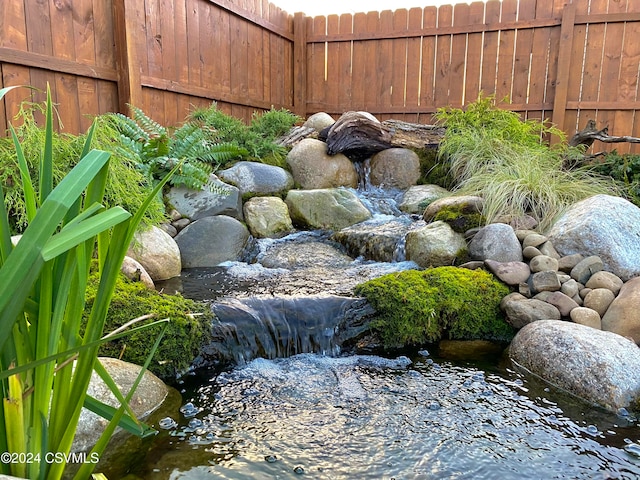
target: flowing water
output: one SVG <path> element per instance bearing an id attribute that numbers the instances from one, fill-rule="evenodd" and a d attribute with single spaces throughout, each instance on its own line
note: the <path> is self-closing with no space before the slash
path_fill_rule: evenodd
<path id="1" fill-rule="evenodd" d="M 166 283 L 165 290 L 179 289 L 188 297 L 210 301 L 220 321 L 216 348 L 228 348 L 228 358 L 238 365 L 230 368 L 213 367 L 215 362 L 199 359 L 209 367 L 196 370 L 181 380 L 182 403 L 155 414 L 149 421 L 161 430 L 157 436 L 133 447 L 128 442 L 112 449 L 116 459 L 98 466 L 109 478 L 178 479 L 280 479 L 309 478 L 322 480 L 413 479 L 640 479 L 640 427 L 638 420 L 625 412 L 614 415 L 579 401 L 514 368 L 500 348 L 487 354 L 469 353 L 467 344 L 454 344 L 463 350 L 434 349 L 432 354 L 424 350 L 389 358 L 371 355 L 346 355 L 339 340 L 343 318 L 363 315 L 361 306 L 348 297 L 355 284 L 388 272 L 416 266 L 410 262 L 377 263 L 359 259 L 335 266 L 322 264 L 320 254 L 302 268 L 266 268 L 259 260 L 274 243 L 331 245 L 323 232 L 306 232 L 283 239 L 257 242 L 251 262 L 232 262 L 216 268 L 185 271 L 177 283 Z M 386 194 L 366 200 L 385 209 L 375 220 L 398 217 Z M 127 460 L 127 452 L 144 451 Z"/>

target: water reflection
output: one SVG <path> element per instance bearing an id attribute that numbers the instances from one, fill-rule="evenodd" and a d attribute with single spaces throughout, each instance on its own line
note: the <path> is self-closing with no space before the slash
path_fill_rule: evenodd
<path id="1" fill-rule="evenodd" d="M 202 382 L 183 398 L 201 411 L 190 419 L 176 413 L 177 428 L 160 434 L 143 470 L 135 473 L 146 479 L 274 479 L 299 478 L 303 469 L 305 477 L 317 479 L 574 479 L 634 479 L 640 477 L 640 460 L 633 454 L 639 435 L 633 419 L 613 416 L 567 398 L 511 370 L 493 366 L 485 369 L 417 355 L 413 362 L 405 357 L 390 360 L 372 356 L 333 358 L 304 353 L 287 359 L 257 360 Z"/>

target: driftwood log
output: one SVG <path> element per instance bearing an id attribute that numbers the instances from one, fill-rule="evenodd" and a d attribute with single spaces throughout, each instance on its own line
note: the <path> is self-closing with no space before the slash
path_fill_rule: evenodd
<path id="1" fill-rule="evenodd" d="M 440 126 L 417 124 L 396 120 L 388 120 L 380 122 L 371 115 L 364 112 L 346 112 L 332 125 L 318 134 L 311 128 L 300 126 L 294 127 L 283 137 L 278 140 L 279 145 L 290 147 L 305 138 L 319 138 L 327 143 L 327 152 L 331 155 L 342 153 L 353 161 L 363 160 L 382 150 L 394 147 L 399 147 L 420 149 L 427 148 L 437 148 L 444 135 L 445 128 Z"/>
<path id="2" fill-rule="evenodd" d="M 640 138 L 628 136 L 612 136 L 608 134 L 608 127 L 605 127 L 599 130 L 596 127 L 596 122 L 593 120 L 589 120 L 584 129 L 576 133 L 569 141 L 569 146 L 575 146 L 584 145 L 588 148 L 591 147 L 595 140 L 596 140 L 606 143 L 621 143 L 625 142 L 632 143 L 640 143 Z"/>

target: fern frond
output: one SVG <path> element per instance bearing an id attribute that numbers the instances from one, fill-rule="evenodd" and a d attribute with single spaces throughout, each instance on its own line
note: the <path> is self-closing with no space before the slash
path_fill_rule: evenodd
<path id="1" fill-rule="evenodd" d="M 133 118 L 138 125 L 144 130 L 152 137 L 167 137 L 168 135 L 167 129 L 161 125 L 157 122 L 153 120 L 143 112 L 140 108 L 130 105 L 129 106 L 133 113 Z"/>

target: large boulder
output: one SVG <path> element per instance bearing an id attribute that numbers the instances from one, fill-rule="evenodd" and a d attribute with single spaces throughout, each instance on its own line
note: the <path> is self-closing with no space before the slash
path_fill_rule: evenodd
<path id="1" fill-rule="evenodd" d="M 292 270 L 302 268 L 311 268 L 324 266 L 333 268 L 346 267 L 352 263 L 353 259 L 340 249 L 333 245 L 319 241 L 313 242 L 298 243 L 296 242 L 277 242 L 270 246 L 258 259 L 259 263 L 268 268 L 283 268 Z"/>
<path id="2" fill-rule="evenodd" d="M 418 156 L 414 151 L 404 148 L 390 148 L 375 154 L 371 159 L 370 166 L 371 166 L 370 177 L 371 184 L 387 188 L 395 188 L 403 190 L 415 185 L 420 177 L 420 161 Z"/>
<path id="3" fill-rule="evenodd" d="M 640 209 L 623 198 L 606 195 L 596 195 L 579 202 L 570 207 L 552 227 L 548 236 L 560 254 L 567 255 L 579 253 L 585 256 L 598 256 L 603 260 L 604 270 L 612 272 L 625 281 L 640 274 Z"/>
<path id="4" fill-rule="evenodd" d="M 219 176 L 226 182 L 237 186 L 241 194 L 273 195 L 285 192 L 294 186 L 294 182 L 291 174 L 281 167 L 264 164 L 257 162 L 241 161 L 230 168 L 219 172 Z"/>
<path id="5" fill-rule="evenodd" d="M 551 320 L 542 320 L 527 325 L 518 332 L 510 345 L 509 354 L 514 362 L 550 383 L 567 391 L 591 403 L 597 404 L 614 412 L 621 408 L 637 408 L 640 397 L 640 350 L 634 343 L 619 335 L 594 329 L 577 323 Z"/>
<path id="6" fill-rule="evenodd" d="M 423 214 L 426 208 L 434 201 L 449 195 L 451 193 L 446 189 L 437 185 L 415 185 L 408 188 L 404 193 L 398 208 L 405 213 L 416 214 Z"/>
<path id="7" fill-rule="evenodd" d="M 331 156 L 327 154 L 327 145 L 319 140 L 306 138 L 293 147 L 287 156 L 287 161 L 297 185 L 304 189 L 324 189 L 344 186 L 354 188 L 358 186 L 358 175 L 354 165 L 346 156 L 339 154 Z"/>
<path id="8" fill-rule="evenodd" d="M 174 238 L 179 247 L 182 259 L 183 268 L 210 267 L 216 266 L 225 261 L 236 261 L 240 259 L 249 238 L 249 231 L 242 223 L 232 217 L 222 216 L 205 217 L 190 224 Z"/>
<path id="9" fill-rule="evenodd" d="M 463 236 L 455 231 L 445 222 L 438 221 L 417 229 L 412 230 L 406 234 L 406 254 L 407 260 L 413 261 L 423 268 L 453 265 L 458 260 L 466 254 L 466 243 Z"/>
<path id="10" fill-rule="evenodd" d="M 294 231 L 289 213 L 288 208 L 284 201 L 278 197 L 253 197 L 244 204 L 244 216 L 248 227 L 252 235 L 257 238 L 279 238 L 288 234 Z"/>
<path id="11" fill-rule="evenodd" d="M 152 226 L 153 227 L 136 232 L 132 243 L 128 250 L 127 255 L 141 264 L 153 281 L 165 280 L 180 275 L 182 267 L 180 250 L 175 240 L 167 233 L 158 227 Z"/>
<path id="12" fill-rule="evenodd" d="M 220 181 L 215 175 L 211 175 L 209 182 L 210 185 L 201 190 L 197 190 L 184 187 L 172 187 L 166 195 L 168 201 L 179 213 L 193 221 L 206 216 L 225 215 L 242 220 L 242 199 L 238 188 Z"/>
<path id="13" fill-rule="evenodd" d="M 493 260 L 499 262 L 511 262 L 515 261 L 519 262 L 523 260 L 521 245 L 512 227 L 506 224 L 498 223 L 485 226 L 477 233 L 469 244 L 469 253 L 472 259 L 477 260 Z"/>
<path id="14" fill-rule="evenodd" d="M 371 218 L 371 213 L 351 190 L 337 189 L 290 190 L 285 200 L 294 223 L 304 227 L 331 230 L 338 230 Z"/>
<path id="15" fill-rule="evenodd" d="M 609 306 L 602 319 L 602 329 L 608 331 L 614 332 L 620 335 L 633 339 L 636 343 L 640 344 L 640 303 L 640 277 L 636 277 L 625 283 L 619 291 L 618 295 Z"/>
<path id="16" fill-rule="evenodd" d="M 332 116 L 325 112 L 318 112 L 308 117 L 306 121 L 301 125 L 304 127 L 311 128 L 319 133 L 327 128 L 331 127 L 335 122 Z"/>
<path id="17" fill-rule="evenodd" d="M 129 404 L 134 413 L 139 419 L 143 419 L 158 408 L 166 399 L 170 389 L 163 382 L 150 372 L 146 371 Z M 95 444 L 107 425 L 107 421 L 89 410 L 83 409 L 80 416 L 72 448 L 73 452 L 87 451 Z M 103 357 L 98 359 L 113 379 L 123 395 L 127 396 L 142 367 L 116 359 Z M 118 407 L 119 403 L 111 391 L 94 371 L 87 392 L 91 396 L 113 407 Z"/>

